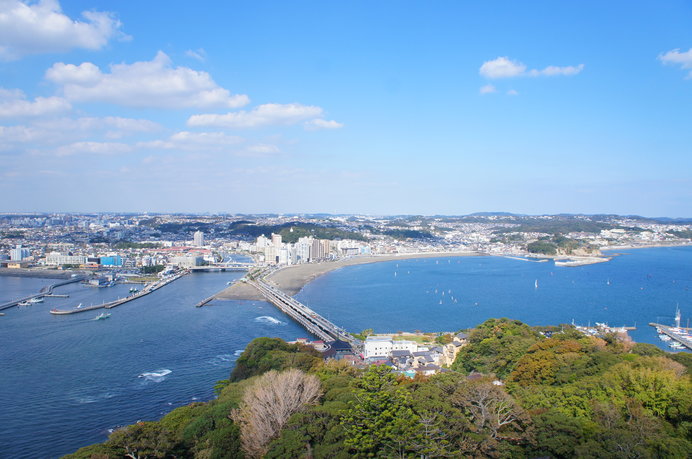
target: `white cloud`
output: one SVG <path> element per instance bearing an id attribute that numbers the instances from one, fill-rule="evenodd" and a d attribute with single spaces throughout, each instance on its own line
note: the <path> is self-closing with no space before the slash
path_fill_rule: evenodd
<path id="1" fill-rule="evenodd" d="M 541 70 L 533 69 L 527 71 L 526 65 L 518 61 L 514 61 L 505 56 L 483 63 L 480 68 L 479 73 L 486 78 L 491 79 L 509 78 L 523 76 L 533 77 L 544 76 L 571 76 L 580 73 L 584 68 L 583 64 L 575 66 L 548 66 Z"/>
<path id="2" fill-rule="evenodd" d="M 225 114 L 206 114 L 194 115 L 189 118 L 187 122 L 188 126 L 210 126 L 226 128 L 253 128 L 265 126 L 280 125 L 292 125 L 303 121 L 320 117 L 324 111 L 319 107 L 315 106 L 307 106 L 299 104 L 275 104 L 272 103 L 259 106 L 250 111 L 245 111 L 233 112 Z"/>
<path id="3" fill-rule="evenodd" d="M 46 147 L 77 142 L 83 140 L 103 137 L 107 139 L 115 139 L 134 134 L 152 132 L 162 129 L 160 125 L 149 120 L 114 117 L 84 117 L 75 119 L 69 118 L 59 118 L 34 120 L 27 125 L 0 126 L 0 150 L 29 150 L 39 147 Z"/>
<path id="4" fill-rule="evenodd" d="M 664 64 L 671 65 L 680 65 L 681 69 L 690 70 L 686 78 L 692 78 L 692 47 L 688 51 L 682 52 L 678 49 L 676 49 L 669 51 L 664 54 L 659 56 L 659 58 Z"/>
<path id="5" fill-rule="evenodd" d="M 511 89 L 507 91 L 507 95 L 514 96 L 515 96 L 519 95 L 518 91 L 514 90 L 515 89 Z"/>
<path id="6" fill-rule="evenodd" d="M 65 99 L 58 97 L 37 97 L 33 101 L 27 100 L 26 95 L 19 89 L 11 90 L 0 88 L 0 118 L 11 118 L 36 117 L 64 112 L 71 110 L 71 104 Z"/>
<path id="7" fill-rule="evenodd" d="M 336 129 L 342 128 L 344 126 L 343 124 L 333 120 L 326 120 L 319 118 L 305 122 L 304 126 L 306 130 Z"/>
<path id="8" fill-rule="evenodd" d="M 80 154 L 97 155 L 112 155 L 126 153 L 132 151 L 132 146 L 123 143 L 105 142 L 96 142 L 87 141 L 83 142 L 78 142 L 63 146 L 60 147 L 55 150 L 56 155 L 62 157 Z"/>
<path id="9" fill-rule="evenodd" d="M 197 132 L 181 131 L 171 135 L 167 140 L 158 140 L 147 142 L 140 142 L 137 147 L 176 150 L 192 150 L 196 151 L 201 149 L 208 150 L 218 150 L 223 149 L 240 144 L 246 140 L 241 137 L 229 135 L 221 132 Z"/>
<path id="10" fill-rule="evenodd" d="M 479 91 L 481 95 L 482 94 L 488 94 L 497 92 L 497 91 L 494 85 L 490 84 L 489 84 L 482 86 Z"/>
<path id="11" fill-rule="evenodd" d="M 280 149 L 276 145 L 268 144 L 257 144 L 249 147 L 245 150 L 248 156 L 263 156 L 275 154 L 280 152 Z"/>
<path id="12" fill-rule="evenodd" d="M 136 62 L 132 64 L 115 64 L 110 66 L 110 73 L 103 73 L 95 64 L 87 62 L 77 66 L 72 64 L 56 63 L 46 73 L 47 79 L 61 86 L 66 98 L 73 101 L 88 102 L 105 102 L 132 107 L 181 108 L 191 107 L 198 108 L 236 108 L 248 104 L 250 99 L 245 95 L 232 95 L 228 90 L 218 86 L 207 72 L 198 71 L 185 67 L 172 67 L 170 58 L 160 50 L 152 61 Z"/>
<path id="13" fill-rule="evenodd" d="M 0 60 L 13 60 L 29 54 L 60 52 L 76 48 L 95 50 L 103 48 L 113 37 L 125 37 L 119 30 L 122 24 L 109 12 L 84 11 L 82 15 L 84 20 L 74 20 L 63 14 L 58 0 L 43 0 L 33 3 L 16 0 L 0 0 Z"/>
<path id="14" fill-rule="evenodd" d="M 202 62 L 206 61 L 206 51 L 202 48 L 200 48 L 196 50 L 187 50 L 185 53 L 186 56 L 190 57 L 199 61 Z"/>
<path id="15" fill-rule="evenodd" d="M 549 66 L 541 70 L 537 70 L 533 69 L 528 74 L 528 76 L 572 76 L 577 74 L 581 72 L 584 68 L 584 64 L 581 64 L 577 66 L 565 66 L 561 67 L 557 66 Z"/>
<path id="16" fill-rule="evenodd" d="M 482 76 L 492 79 L 501 78 L 506 78 L 518 76 L 524 73 L 526 69 L 525 65 L 517 61 L 513 61 L 506 57 L 499 57 L 493 60 L 484 62 L 481 66 L 479 71 Z"/>

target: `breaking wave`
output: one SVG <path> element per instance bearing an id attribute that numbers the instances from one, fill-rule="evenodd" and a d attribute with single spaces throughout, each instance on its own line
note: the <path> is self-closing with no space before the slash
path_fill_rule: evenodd
<path id="1" fill-rule="evenodd" d="M 163 381 L 172 371 L 168 369 L 161 369 L 153 372 L 149 372 L 141 373 L 137 378 L 142 378 L 147 381 L 158 383 Z"/>
<path id="2" fill-rule="evenodd" d="M 255 322 L 267 324 L 272 325 L 286 325 L 286 323 L 279 320 L 273 317 L 269 316 L 260 316 L 254 319 Z"/>

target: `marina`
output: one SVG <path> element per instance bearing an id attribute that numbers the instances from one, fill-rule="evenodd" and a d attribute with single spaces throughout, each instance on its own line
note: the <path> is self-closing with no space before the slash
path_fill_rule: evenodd
<path id="1" fill-rule="evenodd" d="M 27 306 L 38 301 L 45 297 L 58 296 L 53 294 L 53 290 L 56 288 L 85 280 L 88 276 L 79 276 L 75 275 L 75 277 L 55 283 L 41 289 L 39 293 L 31 295 L 18 299 L 10 301 L 0 305 L 0 311 L 17 306 Z"/>
<path id="2" fill-rule="evenodd" d="M 49 312 L 54 315 L 66 315 L 80 313 L 100 309 L 111 309 L 134 300 L 141 298 L 171 283 L 189 273 L 189 271 L 184 270 L 177 274 L 165 277 L 158 281 L 147 285 L 140 291 L 136 289 L 130 289 L 131 295 L 124 298 L 122 298 L 109 302 L 105 302 L 101 304 L 86 306 L 88 307 L 81 307 L 81 304 L 73 309 L 67 310 L 63 310 L 55 308 L 50 310 Z"/>

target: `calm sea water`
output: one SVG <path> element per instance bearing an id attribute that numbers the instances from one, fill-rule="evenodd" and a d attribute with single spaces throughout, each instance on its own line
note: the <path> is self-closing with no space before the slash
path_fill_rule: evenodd
<path id="1" fill-rule="evenodd" d="M 93 320 L 100 310 L 60 318 L 47 313 L 52 306 L 66 308 L 111 300 L 127 294 L 128 285 L 99 290 L 71 284 L 57 291 L 70 294 L 70 299 L 48 299 L 42 304 L 8 310 L 0 322 L 0 457 L 55 458 L 85 445 L 106 440 L 109 429 L 141 420 L 154 420 L 179 405 L 212 398 L 214 382 L 227 377 L 241 350 L 256 336 L 274 336 L 290 339 L 306 335 L 303 329 L 265 302 L 216 301 L 201 309 L 193 305 L 224 287 L 227 281 L 240 277 L 240 273 L 202 273 L 186 276 L 151 295 L 111 310 L 112 317 L 104 321 Z M 493 257 L 472 257 L 406 260 L 348 267 L 323 276 L 305 287 L 298 298 L 351 332 L 373 327 L 378 333 L 405 330 L 442 331 L 471 327 L 490 317 L 511 317 L 533 324 L 607 322 L 612 325 L 637 325 L 633 339 L 661 345 L 648 321 L 672 322 L 676 304 L 680 304 L 684 323 L 692 310 L 692 247 L 632 250 L 608 263 L 573 268 L 555 267 L 552 262 L 538 263 Z M 0 277 L 0 302 L 38 291 L 51 280 Z"/>
<path id="2" fill-rule="evenodd" d="M 683 327 L 692 313 L 692 247 L 628 250 L 609 262 L 578 267 L 556 267 L 552 261 L 542 263 L 495 257 L 467 257 L 406 260 L 355 266 L 335 271 L 312 282 L 301 291 L 297 298 L 338 324 L 356 332 L 370 327 L 381 334 L 400 330 L 451 331 L 474 326 L 491 317 L 507 317 L 521 320 L 532 325 L 549 325 L 574 322 L 585 325 L 604 322 L 612 326 L 638 326 L 631 334 L 634 340 L 663 346 L 649 322 L 672 324 L 675 308 L 679 304 L 683 317 Z"/>

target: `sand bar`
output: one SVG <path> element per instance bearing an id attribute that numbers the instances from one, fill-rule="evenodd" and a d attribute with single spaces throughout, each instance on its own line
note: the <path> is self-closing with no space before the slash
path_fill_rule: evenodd
<path id="1" fill-rule="evenodd" d="M 438 253 L 427 252 L 419 253 L 388 255 L 356 256 L 332 262 L 311 263 L 289 266 L 281 269 L 268 276 L 268 280 L 275 284 L 283 291 L 292 296 L 298 293 L 307 283 L 324 274 L 343 267 L 348 266 L 381 262 L 422 258 L 458 257 L 463 256 L 480 256 L 484 254 L 476 252 L 446 252 Z M 215 295 L 219 299 L 242 300 L 263 300 L 263 296 L 253 287 L 241 282 L 237 282 Z"/>

